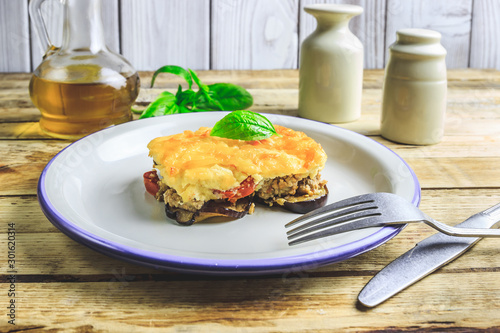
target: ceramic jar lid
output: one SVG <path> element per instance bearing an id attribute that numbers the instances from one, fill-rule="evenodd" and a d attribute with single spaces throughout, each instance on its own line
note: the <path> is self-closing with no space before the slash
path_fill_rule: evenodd
<path id="1" fill-rule="evenodd" d="M 424 29 L 409 28 L 405 29 L 397 30 L 397 41 L 390 48 L 391 52 L 396 52 L 404 54 L 419 56 L 442 57 L 446 56 L 446 49 L 440 44 L 441 36 L 440 32 Z"/>

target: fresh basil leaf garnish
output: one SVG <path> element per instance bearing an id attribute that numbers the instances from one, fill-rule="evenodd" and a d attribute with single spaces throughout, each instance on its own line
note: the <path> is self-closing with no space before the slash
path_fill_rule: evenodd
<path id="1" fill-rule="evenodd" d="M 142 113 L 139 119 L 147 118 L 151 117 L 160 116 L 167 114 L 179 113 L 177 109 L 177 105 L 176 103 L 177 99 L 176 96 L 169 92 L 165 91 L 160 94 L 154 102 L 150 103 L 146 109 Z"/>
<path id="2" fill-rule="evenodd" d="M 253 103 L 253 98 L 251 94 L 243 88 L 239 86 L 233 84 L 227 83 L 216 83 L 214 84 L 208 85 L 209 93 L 213 100 L 217 100 L 221 108 L 215 109 L 218 110 L 230 111 L 237 110 L 243 110 L 249 108 Z M 213 105 L 210 104 L 209 101 L 202 101 L 197 101 L 197 107 L 201 108 L 214 109 Z"/>
<path id="3" fill-rule="evenodd" d="M 208 86 L 202 83 L 200 79 L 198 77 L 195 72 L 190 69 L 188 69 L 189 72 L 191 76 L 194 81 L 198 86 L 201 91 L 208 92 Z"/>
<path id="4" fill-rule="evenodd" d="M 177 100 L 177 104 L 184 106 L 189 105 L 191 105 L 196 98 L 196 93 L 192 90 L 186 90 L 182 91 L 178 91 L 177 95 L 176 93 Z"/>
<path id="5" fill-rule="evenodd" d="M 239 111 L 234 111 L 227 115 L 215 124 L 210 133 L 211 136 L 247 141 L 260 140 L 266 139 L 277 133 L 272 123 L 264 116 L 258 113 L 246 110 L 237 110 Z"/>
<path id="6" fill-rule="evenodd" d="M 177 66 L 170 65 L 161 67 L 153 74 L 151 82 L 151 87 L 153 86 L 156 78 L 160 73 L 168 73 L 177 75 L 185 79 L 188 84 L 188 89 L 184 90 L 180 84 L 175 94 L 166 91 L 160 94 L 142 113 L 139 119 L 178 113 L 213 111 L 231 111 L 249 108 L 253 103 L 253 98 L 251 94 L 242 87 L 228 83 L 218 83 L 207 85 L 202 82 L 194 71 Z M 192 89 L 194 83 L 199 87 L 198 92 Z M 139 110 L 131 109 L 135 113 L 141 113 Z"/>
<path id="7" fill-rule="evenodd" d="M 151 87 L 155 86 L 154 85 L 155 80 L 158 74 L 163 73 L 168 73 L 177 75 L 185 79 L 188 84 L 189 89 L 193 88 L 192 87 L 193 81 L 190 72 L 181 67 L 173 65 L 167 65 L 169 66 L 164 66 L 160 68 L 153 74 L 151 82 Z"/>

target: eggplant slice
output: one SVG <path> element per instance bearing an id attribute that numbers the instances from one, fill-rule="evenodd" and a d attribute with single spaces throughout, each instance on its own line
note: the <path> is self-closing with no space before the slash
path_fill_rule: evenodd
<path id="1" fill-rule="evenodd" d="M 211 200 L 206 202 L 201 209 L 195 212 L 176 207 L 172 207 L 168 204 L 165 205 L 166 216 L 175 220 L 181 225 L 188 226 L 212 217 L 226 217 L 236 219 L 242 218 L 253 209 L 253 194 L 240 199 L 233 203 L 226 200 Z"/>
<path id="2" fill-rule="evenodd" d="M 297 213 L 304 214 L 316 209 L 322 207 L 326 204 L 328 197 L 328 190 L 325 185 L 324 192 L 315 196 L 295 197 L 289 198 L 283 203 L 283 207 L 288 210 Z"/>

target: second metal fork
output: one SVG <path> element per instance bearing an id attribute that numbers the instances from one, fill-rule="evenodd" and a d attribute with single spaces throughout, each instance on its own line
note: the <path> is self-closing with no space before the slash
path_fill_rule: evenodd
<path id="1" fill-rule="evenodd" d="M 490 229 L 459 228 L 450 226 L 437 221 L 426 215 L 417 207 L 399 195 L 388 193 L 370 193 L 343 200 L 323 207 L 308 213 L 288 223 L 285 227 L 297 226 L 287 232 L 289 246 L 357 229 L 418 222 L 423 222 L 441 232 L 451 236 L 472 237 L 500 237 L 500 230 Z"/>

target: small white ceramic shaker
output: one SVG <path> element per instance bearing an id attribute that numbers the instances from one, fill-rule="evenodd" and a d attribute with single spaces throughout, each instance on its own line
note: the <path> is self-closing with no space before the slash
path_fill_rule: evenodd
<path id="1" fill-rule="evenodd" d="M 435 144 L 441 141 L 444 129 L 444 120 L 446 108 L 447 82 L 447 76 L 445 59 L 446 50 L 440 43 L 441 35 L 436 31 L 421 29 L 402 29 L 397 32 L 397 41 L 389 47 L 390 55 L 385 70 L 383 93 L 381 127 L 381 135 L 387 139 L 401 143 L 419 145 L 428 145 Z"/>

